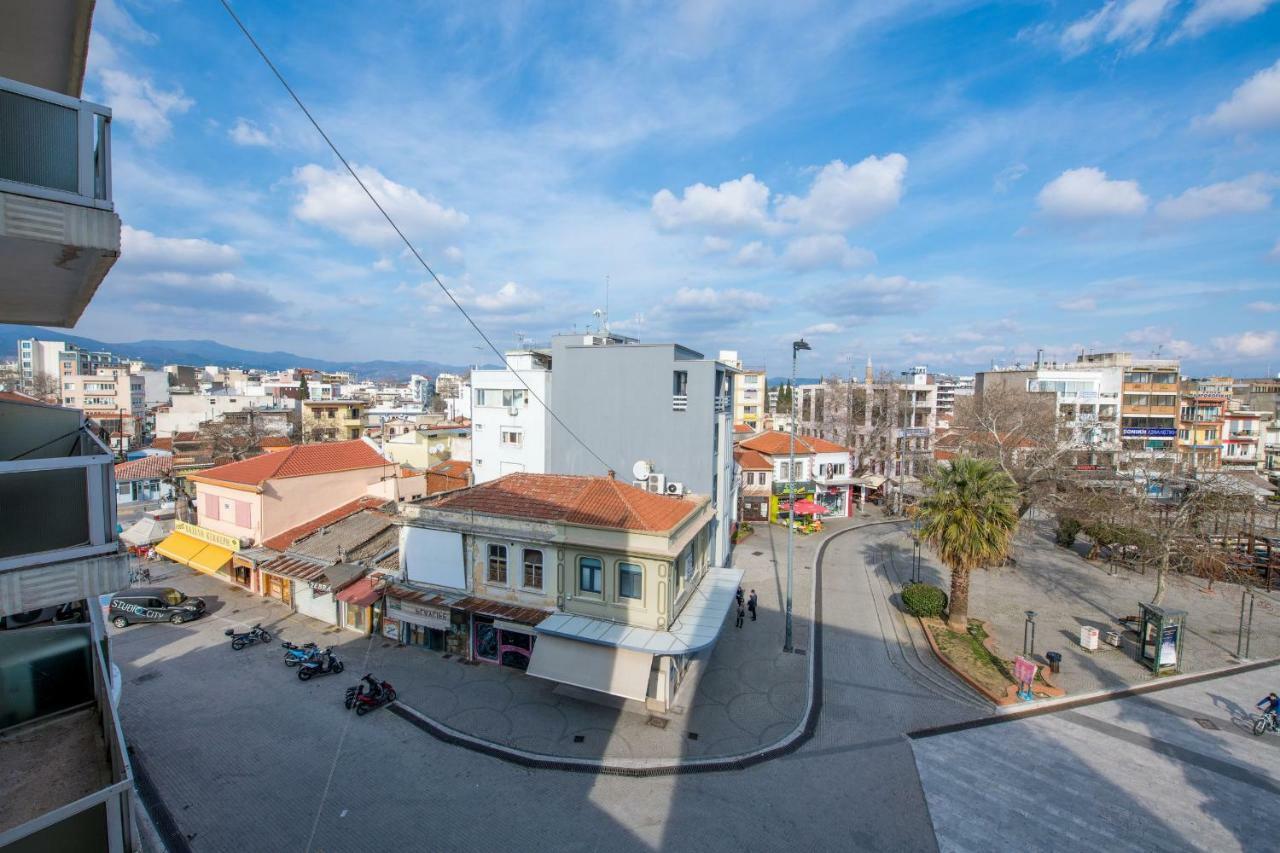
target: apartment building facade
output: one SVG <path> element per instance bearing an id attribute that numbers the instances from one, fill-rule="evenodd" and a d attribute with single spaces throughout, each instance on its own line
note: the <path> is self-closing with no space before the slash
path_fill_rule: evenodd
<path id="1" fill-rule="evenodd" d="M 118 453 L 125 452 L 139 445 L 143 439 L 144 416 L 146 412 L 144 382 L 140 375 L 130 373 L 127 367 L 100 367 L 90 374 L 76 373 L 73 359 L 64 359 L 61 363 L 63 372 L 60 377 L 62 405 L 82 410 L 110 435 L 110 446 Z"/>
<path id="2" fill-rule="evenodd" d="M 762 367 L 744 367 L 736 351 L 720 351 L 718 360 L 735 368 L 738 372 L 734 385 L 733 406 L 733 424 L 749 427 L 752 432 L 765 428 L 765 417 L 771 410 L 769 405 L 766 370 Z"/>
<path id="3" fill-rule="evenodd" d="M 1196 472 L 1217 470 L 1221 465 L 1225 416 L 1228 406 L 1229 398 L 1226 394 L 1192 390 L 1183 392 L 1180 397 L 1177 444 L 1180 465 L 1184 471 Z"/>
<path id="4" fill-rule="evenodd" d="M 301 401 L 302 414 L 301 419 L 302 437 L 305 442 L 319 442 L 346 441 L 359 438 L 363 435 L 365 410 L 367 405 L 364 401 L 355 399 L 326 400 L 309 399 Z"/>

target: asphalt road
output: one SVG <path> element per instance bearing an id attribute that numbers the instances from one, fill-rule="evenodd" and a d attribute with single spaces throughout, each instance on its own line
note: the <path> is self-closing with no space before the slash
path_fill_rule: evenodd
<path id="1" fill-rule="evenodd" d="M 212 578 L 175 575 L 175 585 L 210 598 L 211 616 L 192 625 L 139 625 L 115 633 L 112 652 L 126 679 L 121 711 L 126 736 L 163 800 L 167 814 L 194 850 L 558 850 L 935 850 L 936 843 L 906 732 L 983 715 L 950 681 L 919 657 L 899 617 L 883 604 L 886 527 L 839 536 L 826 551 L 822 571 L 823 619 L 822 714 L 813 739 L 788 756 L 744 770 L 638 779 L 526 769 L 442 743 L 384 710 L 359 719 L 341 706 L 342 690 L 358 678 L 366 640 L 337 632 L 349 672 L 303 684 L 281 664 L 279 644 L 231 652 L 222 630 L 260 621 L 287 639 L 310 639 L 318 624 Z"/>

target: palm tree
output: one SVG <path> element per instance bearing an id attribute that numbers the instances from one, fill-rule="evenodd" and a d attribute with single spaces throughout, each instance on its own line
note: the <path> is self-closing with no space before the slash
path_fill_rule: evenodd
<path id="1" fill-rule="evenodd" d="M 962 633 L 967 631 L 970 572 L 1002 560 L 1007 556 L 1018 521 L 1018 489 L 1014 481 L 992 461 L 962 456 L 941 468 L 925 481 L 929 492 L 918 506 L 922 537 L 931 544 L 951 573 L 951 588 L 947 624 L 951 630 Z"/>

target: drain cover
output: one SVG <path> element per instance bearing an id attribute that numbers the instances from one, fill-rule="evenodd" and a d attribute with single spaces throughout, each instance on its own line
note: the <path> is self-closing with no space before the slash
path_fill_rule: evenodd
<path id="1" fill-rule="evenodd" d="M 755 551 L 751 552 L 753 556 L 762 556 L 764 552 L 760 551 Z"/>
<path id="2" fill-rule="evenodd" d="M 581 735 L 575 735 L 573 738 L 574 743 L 581 743 L 585 741 L 585 736 Z"/>
<path id="3" fill-rule="evenodd" d="M 688 739 L 693 740 L 698 740 L 700 735 L 696 732 L 691 731 L 687 733 Z"/>
<path id="4" fill-rule="evenodd" d="M 1195 718 L 1195 722 L 1205 729 L 1210 730 L 1220 730 L 1218 725 L 1211 720 L 1206 718 Z"/>
<path id="5" fill-rule="evenodd" d="M 665 718 L 654 716 L 649 716 L 647 719 L 647 724 L 660 729 L 665 729 L 670 721 Z"/>

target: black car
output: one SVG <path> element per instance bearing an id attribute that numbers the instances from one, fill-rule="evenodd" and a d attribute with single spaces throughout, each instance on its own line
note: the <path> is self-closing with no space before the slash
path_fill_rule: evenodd
<path id="1" fill-rule="evenodd" d="M 144 622 L 170 622 L 180 624 L 197 618 L 205 612 L 206 605 L 202 598 L 188 596 L 175 588 L 167 587 L 145 587 L 126 590 L 114 596 L 110 601 L 109 614 L 112 623 L 118 628 L 124 628 L 130 624 Z"/>

